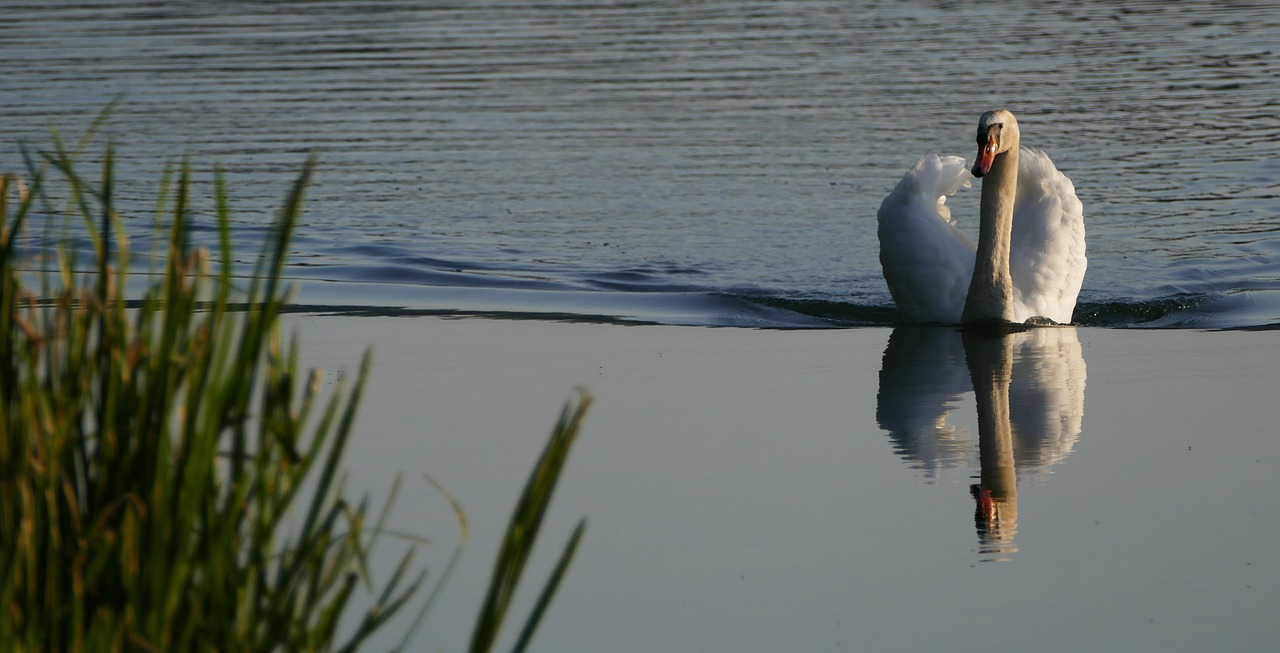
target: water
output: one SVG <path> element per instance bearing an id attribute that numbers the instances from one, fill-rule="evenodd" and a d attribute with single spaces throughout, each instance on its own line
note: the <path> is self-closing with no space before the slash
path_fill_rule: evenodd
<path id="1" fill-rule="evenodd" d="M 1267 327 L 1280 324 L 1280 61 L 1280 11 L 1267 4 L 1036 2 L 997 7 L 973 4 L 811 2 L 500 3 L 334 2 L 140 3 L 92 2 L 4 5 L 0 45 L 9 64 L 0 84 L 0 110 L 6 115 L 0 169 L 22 169 L 18 144 L 47 149 L 49 124 L 73 136 L 113 97 L 124 96 L 105 129 L 120 155 L 120 201 L 138 238 L 148 232 L 156 182 L 166 162 L 189 156 L 205 191 L 215 162 L 226 168 L 241 247 L 250 253 L 308 152 L 318 152 L 321 164 L 289 274 L 302 282 L 301 302 L 330 310 L 557 316 L 583 320 L 789 327 L 892 323 L 892 303 L 879 272 L 874 213 L 881 199 L 919 156 L 933 151 L 970 157 L 977 115 L 1005 105 L 1019 115 L 1025 144 L 1045 149 L 1074 181 L 1086 211 L 1090 263 L 1075 320 L 1088 326 Z M 954 202 L 963 227 L 976 232 L 976 191 Z"/>
<path id="2" fill-rule="evenodd" d="M 532 647 L 539 651 L 825 651 L 1271 651 L 1279 635 L 1280 559 L 1273 553 L 1280 534 L 1280 442 L 1275 429 L 1275 381 L 1280 359 L 1273 332 L 1042 328 L 986 342 L 947 328 L 781 330 L 599 325 L 479 319 L 297 316 L 308 354 L 328 369 L 351 369 L 367 341 L 376 343 L 375 364 L 350 458 L 352 490 L 384 495 L 394 473 L 406 479 L 392 524 L 432 538 L 423 561 L 438 571 L 451 551 L 457 531 L 449 504 L 419 478 L 427 471 L 465 504 L 473 533 L 462 563 L 422 630 L 419 650 L 463 651 L 505 521 L 558 408 L 574 384 L 586 383 L 597 398 L 559 489 L 513 616 L 523 616 L 579 518 L 589 519 L 585 539 Z"/>

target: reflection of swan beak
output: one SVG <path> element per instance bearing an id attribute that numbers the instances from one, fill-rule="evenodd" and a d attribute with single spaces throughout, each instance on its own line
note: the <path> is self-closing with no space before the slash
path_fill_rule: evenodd
<path id="1" fill-rule="evenodd" d="M 975 484 L 970 486 L 970 491 L 976 502 L 975 509 L 975 523 L 982 530 L 992 530 L 1000 525 L 1000 508 L 990 489 Z"/>
<path id="2" fill-rule="evenodd" d="M 979 551 L 985 561 L 1010 561 L 1009 555 L 1017 552 L 1018 548 L 1015 543 L 1017 528 L 1017 502 L 1016 493 L 1004 494 L 981 485 L 970 485 L 970 491 L 975 500 L 975 510 L 974 519 L 980 545 Z"/>
<path id="3" fill-rule="evenodd" d="M 979 485 L 971 485 L 970 488 L 971 495 L 976 499 L 975 514 L 975 520 L 980 525 L 988 528 L 998 520 L 998 511 L 989 489 L 983 488 Z"/>

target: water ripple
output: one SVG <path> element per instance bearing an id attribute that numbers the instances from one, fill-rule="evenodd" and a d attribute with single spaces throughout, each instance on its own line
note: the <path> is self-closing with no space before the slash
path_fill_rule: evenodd
<path id="1" fill-rule="evenodd" d="M 715 307 L 722 298 L 794 312 L 804 325 L 886 323 L 891 302 L 879 273 L 873 216 L 880 200 L 920 154 L 933 151 L 971 156 L 973 121 L 984 109 L 1003 104 L 1019 114 L 1028 143 L 1046 149 L 1074 181 L 1086 209 L 1090 264 L 1076 319 L 1089 325 L 1246 326 L 1280 323 L 1271 293 L 1280 287 L 1280 166 L 1273 151 L 1280 138 L 1280 12 L 1265 4 L 1046 2 L 1007 5 L 806 1 L 786 3 L 688 2 L 481 2 L 441 5 L 408 1 L 257 2 L 228 3 L 106 2 L 5 3 L 2 39 L 12 65 L 0 82 L 7 142 L 48 148 L 48 125 L 73 135 L 113 96 L 126 96 L 107 129 L 119 155 L 119 202 L 144 242 L 150 229 L 155 183 L 165 165 L 186 154 L 197 166 L 197 193 L 207 195 L 215 162 L 223 167 L 232 191 L 238 242 L 250 253 L 305 156 L 318 151 L 321 163 L 296 249 L 296 277 L 341 297 L 363 293 L 336 287 L 377 285 L 385 306 L 422 305 L 420 288 L 528 290 L 555 307 L 555 291 L 610 294 L 607 306 L 651 306 L 649 294 L 680 297 L 680 320 L 688 320 L 688 293 Z M 976 192 L 954 201 L 962 228 L 976 232 Z M 18 147 L 3 148 L 0 169 L 22 168 Z M 974 49 L 973 24 L 985 25 L 987 49 Z"/>

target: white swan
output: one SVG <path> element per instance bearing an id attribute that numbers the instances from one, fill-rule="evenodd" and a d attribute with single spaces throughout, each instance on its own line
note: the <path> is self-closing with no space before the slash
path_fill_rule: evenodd
<path id="1" fill-rule="evenodd" d="M 1070 323 L 1086 269 L 1083 212 L 1072 183 L 1043 152 L 1020 147 L 1019 127 L 1012 113 L 997 109 L 981 115 L 977 132 L 979 153 L 970 174 L 962 157 L 927 155 L 910 170 L 884 200 L 878 212 L 878 233 L 883 274 L 904 321 L 954 323 L 980 321 L 1022 322 L 1043 317 L 1058 323 Z M 978 246 L 954 225 L 945 199 L 968 184 L 971 177 L 983 177 Z"/>

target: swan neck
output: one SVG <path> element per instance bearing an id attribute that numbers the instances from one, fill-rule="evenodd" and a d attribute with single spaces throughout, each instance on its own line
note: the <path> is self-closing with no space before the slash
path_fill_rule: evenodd
<path id="1" fill-rule="evenodd" d="M 1019 159 L 1017 143 L 1008 150 L 996 156 L 989 171 L 982 179 L 979 234 L 974 271 L 966 301 L 962 319 L 966 322 L 986 320 L 1016 321 L 1013 312 L 1012 281 L 1009 268 L 1013 214 Z"/>

